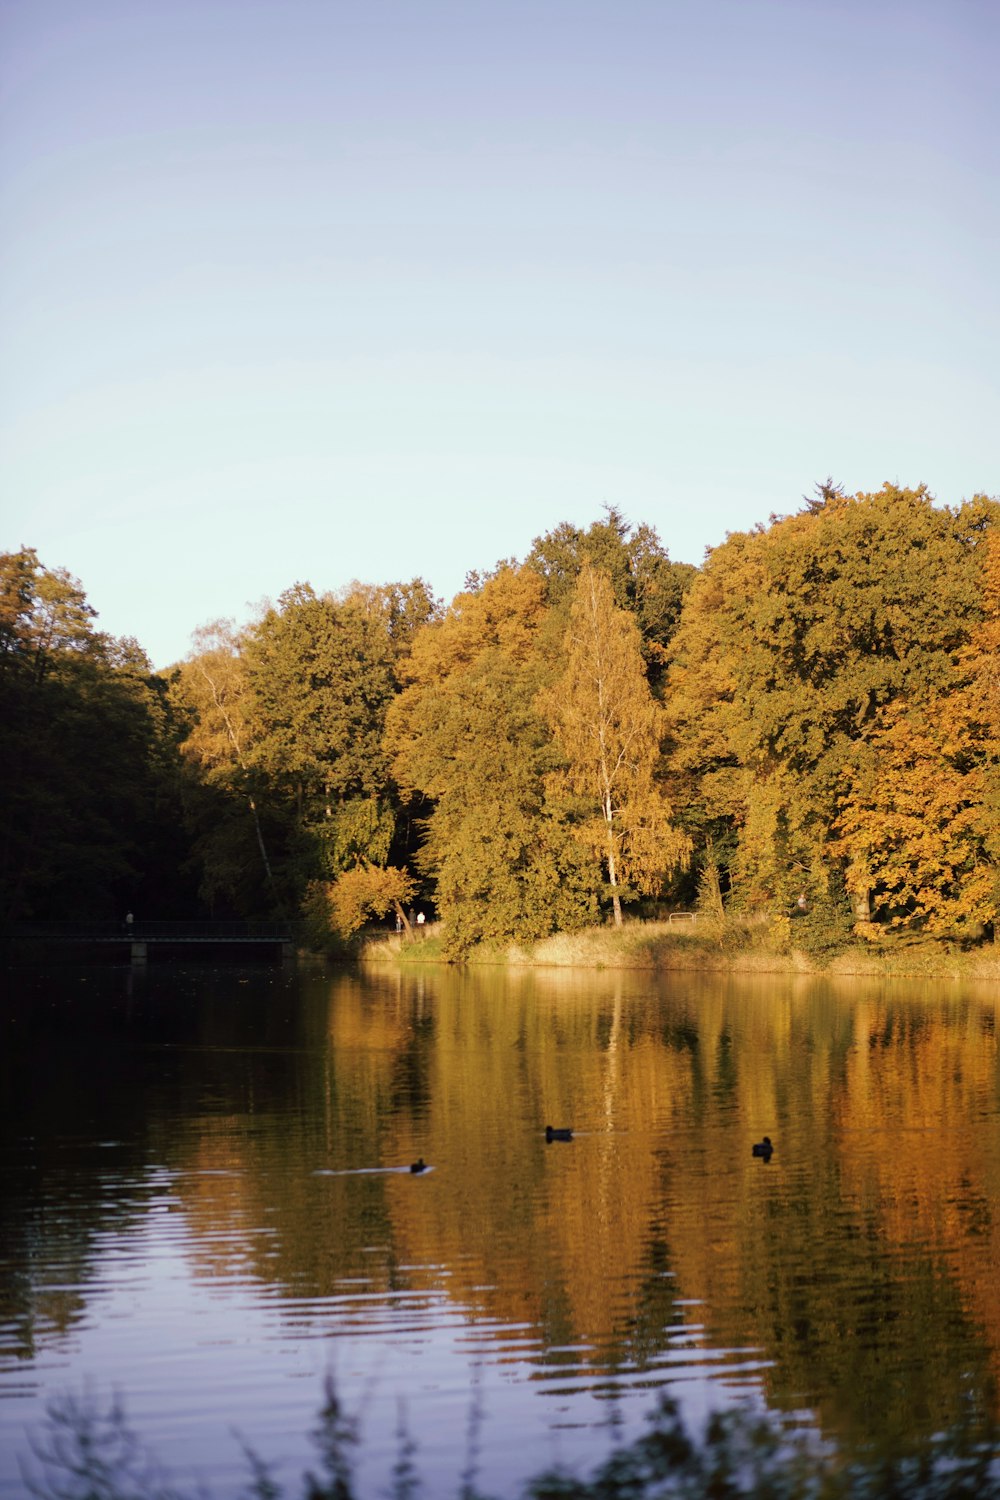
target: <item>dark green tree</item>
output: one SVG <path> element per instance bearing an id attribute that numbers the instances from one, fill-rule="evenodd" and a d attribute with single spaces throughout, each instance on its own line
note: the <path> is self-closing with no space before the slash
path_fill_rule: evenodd
<path id="1" fill-rule="evenodd" d="M 177 689 L 192 718 L 184 750 L 192 773 L 188 799 L 189 818 L 203 862 L 205 895 L 243 912 L 300 909 L 306 891 L 360 865 L 380 868 L 407 853 L 408 822 L 389 773 L 383 738 L 386 709 L 399 689 L 399 673 L 416 631 L 435 614 L 436 604 L 422 580 L 381 586 L 353 585 L 340 596 L 318 595 L 309 584 L 294 585 L 255 623 L 239 633 L 224 622 L 199 634 L 194 654 L 180 671 Z"/>
<path id="2" fill-rule="evenodd" d="M 152 674 L 148 660 L 134 641 L 114 639 L 94 629 L 95 613 L 78 582 L 64 570 L 47 570 L 31 548 L 0 556 L 0 886 L 4 917 L 116 916 L 127 908 L 175 912 L 194 900 L 180 816 L 179 723 L 171 708 L 163 681 Z"/>
<path id="3" fill-rule="evenodd" d="M 639 628 L 649 684 L 657 690 L 662 689 L 670 643 L 679 622 L 683 599 L 697 572 L 692 566 L 671 561 L 654 528 L 644 524 L 633 529 L 616 508 L 606 507 L 604 519 L 594 523 L 585 531 L 565 522 L 534 541 L 525 564 L 540 574 L 546 585 L 546 602 L 563 617 L 563 630 L 581 569 L 587 564 L 600 571 L 610 582 L 616 606 L 633 614 Z"/>

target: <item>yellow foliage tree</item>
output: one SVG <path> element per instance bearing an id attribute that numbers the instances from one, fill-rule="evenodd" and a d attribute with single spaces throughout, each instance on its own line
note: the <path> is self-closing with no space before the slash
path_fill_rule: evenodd
<path id="1" fill-rule="evenodd" d="M 398 785 L 429 799 L 418 863 L 435 880 L 435 904 L 443 922 L 446 951 L 457 956 L 477 942 L 539 937 L 582 925 L 596 916 L 599 873 L 548 799 L 545 778 L 554 760 L 550 730 L 536 704 L 538 690 L 554 676 L 547 647 L 549 618 L 542 579 L 534 571 L 503 566 L 478 589 L 458 594 L 443 617 L 417 634 L 405 672 L 408 684 L 388 713 L 387 740 Z"/>
<path id="2" fill-rule="evenodd" d="M 912 708 L 899 702 L 885 710 L 882 726 L 871 735 L 861 763 L 845 777 L 842 807 L 828 848 L 857 876 L 848 886 L 860 907 L 870 893 L 871 916 L 895 926 L 920 927 L 929 934 L 967 930 L 994 919 L 996 904 L 996 869 L 983 847 L 982 826 L 983 772 L 963 694 L 955 693 Z"/>
<path id="3" fill-rule="evenodd" d="M 172 688 L 174 701 L 189 717 L 189 732 L 181 748 L 186 762 L 207 785 L 227 794 L 249 810 L 257 849 L 270 893 L 276 893 L 275 879 L 260 812 L 260 779 L 251 763 L 260 729 L 242 650 L 243 639 L 230 620 L 219 620 L 196 631 L 194 652 L 179 666 Z M 211 892 L 215 884 L 224 889 L 237 883 L 241 854 L 221 858 L 218 846 L 225 843 L 217 818 L 213 820 L 198 842 L 209 874 L 205 882 Z"/>
<path id="4" fill-rule="evenodd" d="M 1000 509 L 982 496 L 953 509 L 937 506 L 928 492 L 887 485 L 877 492 L 846 497 L 831 485 L 804 511 L 730 538 L 710 555 L 685 604 L 669 681 L 673 753 L 688 828 L 704 843 L 725 851 L 732 893 L 742 906 L 787 913 L 801 895 L 840 911 L 842 883 L 852 893 L 858 915 L 870 906 L 931 923 L 933 910 L 956 901 L 954 915 L 981 908 L 980 852 L 973 853 L 974 803 L 983 796 L 984 725 L 966 690 L 998 655 L 983 638 L 972 662 L 964 657 L 984 616 L 982 556 Z M 919 845 L 914 817 L 922 797 L 930 799 Z M 929 837 L 934 816 L 939 819 L 937 841 Z"/>
<path id="5" fill-rule="evenodd" d="M 673 826 L 672 810 L 657 779 L 664 728 L 663 710 L 649 692 L 639 630 L 632 617 L 615 605 L 612 587 L 604 574 L 585 564 L 580 573 L 565 642 L 568 665 L 559 683 L 539 697 L 564 757 L 564 765 L 550 775 L 550 783 L 585 798 L 594 811 L 578 828 L 578 834 L 606 863 L 616 926 L 622 924 L 621 887 L 624 881 L 647 893 L 659 889 L 669 871 L 687 861 L 690 841 Z"/>
<path id="6" fill-rule="evenodd" d="M 416 883 L 405 871 L 396 867 L 378 867 L 366 861 L 342 872 L 333 882 L 316 882 L 309 888 L 304 908 L 308 920 L 320 927 L 328 925 L 342 941 L 346 941 L 372 917 L 379 918 L 394 909 L 409 935 L 411 929 L 405 908 L 415 895 Z"/>
<path id="7" fill-rule="evenodd" d="M 977 543 L 982 617 L 970 630 L 968 642 L 954 656 L 951 685 L 925 702 L 899 701 L 884 709 L 864 755 L 843 779 L 840 811 L 830 845 L 832 854 L 845 857 L 848 869 L 859 873 L 854 894 L 863 898 L 866 886 L 873 891 L 874 916 L 885 916 L 892 925 L 919 925 L 929 932 L 974 930 L 982 924 L 995 923 L 1000 906 L 998 814 L 1000 807 L 1000 534 L 989 528 Z"/>

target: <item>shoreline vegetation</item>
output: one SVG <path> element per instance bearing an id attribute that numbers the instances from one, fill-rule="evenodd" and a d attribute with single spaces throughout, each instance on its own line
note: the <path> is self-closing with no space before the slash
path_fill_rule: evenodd
<path id="1" fill-rule="evenodd" d="M 554 1467 L 517 1486 L 515 1493 L 524 1500 L 698 1500 L 711 1495 L 726 1500 L 854 1500 L 892 1495 L 897 1500 L 996 1500 L 1000 1494 L 1000 1432 L 995 1423 L 970 1416 L 966 1424 L 946 1431 L 913 1452 L 843 1452 L 811 1430 L 790 1430 L 773 1414 L 756 1415 L 746 1406 L 709 1413 L 700 1429 L 685 1423 L 677 1403 L 664 1392 L 650 1414 L 647 1430 L 632 1442 L 615 1444 L 588 1479 L 568 1467 Z M 23 1467 L 27 1491 L 38 1500 L 187 1500 L 188 1495 L 208 1500 L 212 1492 L 200 1482 L 194 1492 L 163 1475 L 130 1425 L 119 1399 L 103 1412 L 91 1400 L 68 1397 L 49 1406 L 46 1429 L 32 1441 L 32 1461 Z M 296 1491 L 306 1500 L 362 1500 L 356 1473 L 362 1436 L 359 1418 L 347 1409 L 329 1378 L 312 1438 L 317 1461 L 316 1470 L 306 1470 Z M 415 1500 L 426 1491 L 420 1472 L 419 1450 L 401 1409 L 398 1448 L 388 1487 L 377 1492 L 388 1500 Z M 281 1500 L 287 1493 L 266 1460 L 241 1438 L 248 1475 L 242 1494 L 249 1500 Z M 458 1500 L 492 1500 L 480 1481 L 477 1444 L 482 1412 L 474 1403 L 470 1416 L 466 1465 L 455 1491 Z"/>
<path id="2" fill-rule="evenodd" d="M 654 529 L 610 508 L 586 530 L 565 522 L 534 541 L 527 555 L 472 574 L 448 605 L 422 579 L 322 593 L 296 582 L 243 628 L 225 619 L 200 628 L 186 660 L 158 674 L 135 641 L 103 634 L 79 582 L 25 547 L 0 559 L 0 918 L 2 922 L 200 916 L 301 922 L 304 948 L 350 958 L 372 922 L 396 919 L 423 959 L 601 967 L 998 977 L 991 940 L 1000 926 L 1000 500 L 981 494 L 948 507 L 923 487 L 848 494 L 830 478 L 797 510 L 727 537 L 698 568 L 673 561 Z M 692 932 L 660 931 L 652 916 L 697 909 Z"/>
<path id="3" fill-rule="evenodd" d="M 463 953 L 462 964 L 514 968 L 579 968 L 593 971 L 620 970 L 877 978 L 1000 979 L 1000 948 L 990 942 L 968 947 L 927 940 L 913 940 L 891 934 L 834 944 L 817 952 L 796 944 L 796 918 L 754 922 L 684 913 L 663 920 L 629 920 L 621 927 L 597 926 L 527 942 L 484 942 Z M 392 933 L 369 934 L 359 944 L 355 955 L 362 964 L 393 964 L 404 967 L 450 962 L 441 923 L 428 924 L 422 935 L 410 938 Z"/>

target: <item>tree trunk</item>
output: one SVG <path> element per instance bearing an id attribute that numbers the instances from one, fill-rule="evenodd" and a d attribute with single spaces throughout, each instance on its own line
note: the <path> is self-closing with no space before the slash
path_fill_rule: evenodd
<path id="1" fill-rule="evenodd" d="M 239 766 L 248 775 L 248 770 L 236 730 L 220 696 L 215 682 L 205 669 L 203 664 L 199 663 L 199 670 L 209 687 L 215 705 L 223 720 L 230 743 Z M 278 894 L 264 839 L 257 808 L 254 797 L 248 793 L 248 803 L 252 814 L 258 845 L 269 886 L 279 906 L 283 909 L 283 905 Z"/>
<path id="2" fill-rule="evenodd" d="M 259 849 L 267 878 L 272 890 L 276 894 L 274 879 L 264 839 L 255 800 L 252 796 L 248 796 L 248 802 L 252 813 Z"/>
<path id="3" fill-rule="evenodd" d="M 871 882 L 869 872 L 865 865 L 859 863 L 847 871 L 847 884 L 853 915 L 856 922 L 871 922 Z"/>
<path id="4" fill-rule="evenodd" d="M 615 842 L 613 826 L 613 811 L 607 799 L 604 808 L 608 834 L 608 861 L 609 881 L 612 891 L 612 898 L 614 925 L 619 928 L 623 925 L 622 911 L 618 885 L 615 852 Z"/>
<path id="5" fill-rule="evenodd" d="M 401 920 L 406 936 L 407 940 L 411 940 L 413 935 L 411 925 L 401 904 L 397 900 L 393 900 L 392 905 L 397 915 Z"/>

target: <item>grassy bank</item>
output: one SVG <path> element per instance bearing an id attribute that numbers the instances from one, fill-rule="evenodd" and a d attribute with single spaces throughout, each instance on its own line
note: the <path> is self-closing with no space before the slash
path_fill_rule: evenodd
<path id="1" fill-rule="evenodd" d="M 824 942 L 811 931 L 808 945 L 797 943 L 796 923 L 787 919 L 771 924 L 727 919 L 723 921 L 676 919 L 669 921 L 629 921 L 621 928 L 601 926 L 521 944 L 482 944 L 465 953 L 462 962 L 520 967 L 529 966 L 735 973 L 831 974 L 867 977 L 918 977 L 1000 979 L 1000 948 L 989 942 L 966 950 L 954 944 L 896 936 L 886 932 L 873 941 Z M 408 942 L 391 934 L 370 938 L 362 944 L 358 955 L 363 962 L 415 965 L 450 961 L 440 926 L 432 925 L 421 938 Z"/>

